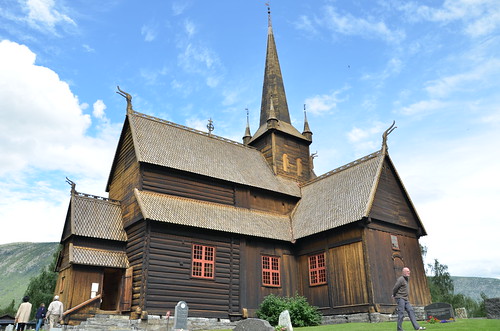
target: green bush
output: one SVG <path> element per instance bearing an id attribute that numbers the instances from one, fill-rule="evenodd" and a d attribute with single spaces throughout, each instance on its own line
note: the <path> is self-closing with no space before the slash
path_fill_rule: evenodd
<path id="1" fill-rule="evenodd" d="M 292 324 L 295 327 L 313 326 L 318 325 L 321 323 L 322 316 L 316 307 L 311 306 L 307 301 L 305 297 L 300 296 L 296 294 L 294 297 L 281 297 L 271 294 L 266 296 L 260 305 L 256 313 L 257 317 L 268 321 L 272 325 L 277 325 L 279 320 L 279 316 L 282 311 L 287 310 L 289 311 Z"/>

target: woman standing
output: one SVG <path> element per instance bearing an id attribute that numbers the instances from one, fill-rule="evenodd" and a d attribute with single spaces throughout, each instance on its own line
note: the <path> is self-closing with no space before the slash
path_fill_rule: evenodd
<path id="1" fill-rule="evenodd" d="M 23 303 L 21 303 L 19 307 L 15 317 L 15 321 L 17 324 L 17 331 L 24 331 L 26 324 L 27 322 L 28 324 L 29 318 L 31 313 L 32 305 L 29 301 L 29 296 L 25 296 L 23 299 Z"/>
<path id="2" fill-rule="evenodd" d="M 35 317 L 37 322 L 36 327 L 36 331 L 39 331 L 40 328 L 46 315 L 46 311 L 45 304 L 41 302 L 40 306 L 37 311 Z"/>

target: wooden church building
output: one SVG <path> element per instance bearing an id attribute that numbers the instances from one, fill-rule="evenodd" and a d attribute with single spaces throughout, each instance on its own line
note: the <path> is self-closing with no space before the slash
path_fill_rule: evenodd
<path id="1" fill-rule="evenodd" d="M 107 184 L 108 198 L 79 193 L 72 182 L 71 198 L 61 239 L 62 250 L 57 264 L 58 278 L 56 290 L 66 310 L 66 323 L 76 324 L 101 310 L 130 314 L 164 315 L 182 300 L 189 304 L 189 316 L 223 318 L 253 316 L 264 297 L 271 293 L 280 296 L 304 296 L 325 315 L 371 312 L 393 313 L 396 305 L 390 294 L 393 284 L 405 265 L 412 269 L 410 301 L 418 307 L 431 303 L 418 240 L 426 232 L 387 151 L 387 130 L 380 150 L 319 176 L 314 175 L 310 148 L 312 134 L 306 118 L 301 133 L 291 123 L 272 27 L 269 22 L 259 129 L 252 135 L 247 124 L 243 144 L 133 111 L 131 95 L 119 90 L 127 100 L 127 112 Z"/>

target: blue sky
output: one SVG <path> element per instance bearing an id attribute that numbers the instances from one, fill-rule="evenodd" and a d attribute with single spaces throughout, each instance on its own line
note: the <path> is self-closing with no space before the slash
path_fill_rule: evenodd
<path id="1" fill-rule="evenodd" d="M 65 182 L 66 176 L 77 183 L 77 191 L 106 197 L 105 186 L 125 115 L 125 100 L 115 92 L 117 85 L 132 95 L 134 110 L 202 130 L 210 117 L 214 120 L 215 134 L 241 142 L 245 127 L 248 107 L 252 134 L 257 130 L 261 99 L 267 32 L 267 11 L 264 1 L 192 1 L 3 0 L 0 12 L 0 199 L 1 243 L 26 241 L 59 241 L 68 205 L 70 188 Z M 380 149 L 382 132 L 395 120 L 397 128 L 389 137 L 389 153 L 429 234 L 420 241 L 428 247 L 427 263 L 435 258 L 447 265 L 452 276 L 500 277 L 500 257 L 498 239 L 500 220 L 496 207 L 500 201 L 500 148 L 500 8 L 496 0 L 404 1 L 273 1 L 271 5 L 273 26 L 292 122 L 300 130 L 303 126 L 303 104 L 307 107 L 309 124 L 314 134 L 310 152 L 317 152 L 315 172 L 321 174 Z"/>

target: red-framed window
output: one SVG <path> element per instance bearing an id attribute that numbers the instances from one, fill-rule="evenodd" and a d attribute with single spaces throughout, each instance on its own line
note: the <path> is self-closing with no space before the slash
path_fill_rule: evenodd
<path id="1" fill-rule="evenodd" d="M 309 256 L 309 278 L 311 286 L 319 285 L 327 283 L 326 276 L 326 272 L 325 253 Z"/>
<path id="2" fill-rule="evenodd" d="M 192 255 L 192 276 L 199 278 L 212 279 L 214 278 L 215 268 L 215 247 L 196 244 L 193 244 Z"/>
<path id="3" fill-rule="evenodd" d="M 280 258 L 271 256 L 262 256 L 262 282 L 264 286 L 268 286 L 279 287 L 280 285 Z"/>

